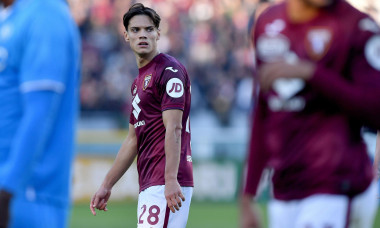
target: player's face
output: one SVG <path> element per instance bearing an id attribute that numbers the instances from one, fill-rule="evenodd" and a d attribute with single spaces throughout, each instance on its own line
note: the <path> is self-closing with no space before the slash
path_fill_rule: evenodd
<path id="1" fill-rule="evenodd" d="M 303 0 L 305 3 L 313 7 L 320 8 L 326 7 L 330 5 L 336 1 L 337 0 Z"/>
<path id="2" fill-rule="evenodd" d="M 157 52 L 157 41 L 159 40 L 160 34 L 159 30 L 155 27 L 152 20 L 148 16 L 144 15 L 136 15 L 130 19 L 128 29 L 125 34 L 125 38 L 127 42 L 129 42 L 132 49 L 137 55 L 142 56 L 153 54 Z"/>

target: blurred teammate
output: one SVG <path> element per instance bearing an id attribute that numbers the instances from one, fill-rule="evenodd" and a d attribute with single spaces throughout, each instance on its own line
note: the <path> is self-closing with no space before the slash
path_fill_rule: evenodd
<path id="1" fill-rule="evenodd" d="M 241 203 L 242 227 L 259 227 L 258 216 L 250 206 L 250 201 L 255 195 L 263 169 L 267 167 L 273 168 L 274 172 L 272 179 L 274 199 L 269 204 L 270 228 L 342 228 L 346 227 L 371 228 L 377 207 L 377 187 L 373 180 L 373 172 L 360 131 L 363 124 L 379 130 L 380 122 L 380 29 L 372 19 L 357 10 L 343 0 L 288 0 L 283 3 L 271 7 L 260 16 L 255 27 L 253 40 L 255 47 L 261 88 L 255 111 L 245 187 Z"/>
<path id="2" fill-rule="evenodd" d="M 131 48 L 135 53 L 139 74 L 132 85 L 131 92 L 133 97 L 128 136 L 123 143 L 112 167 L 105 178 L 100 188 L 92 198 L 90 206 L 91 212 L 95 215 L 95 208 L 105 210 L 113 186 L 128 169 L 137 155 L 137 165 L 139 177 L 140 192 L 138 202 L 138 227 L 174 227 L 179 228 L 186 227 L 193 187 L 191 149 L 190 145 L 190 136 L 189 115 L 191 98 L 190 93 L 190 81 L 184 66 L 171 56 L 159 52 L 157 48 L 157 42 L 160 37 L 159 23 L 161 18 L 154 10 L 138 3 L 132 6 L 122 19 L 126 30 L 124 39 L 130 43 Z"/>
<path id="3" fill-rule="evenodd" d="M 74 135 L 76 118 L 78 113 L 78 98 L 80 53 L 79 34 L 75 24 L 71 17 L 67 3 L 63 0 L 1 0 L 2 5 L 0 11 L 0 193 L 0 227 L 23 228 L 27 227 L 50 228 L 67 227 L 67 221 L 69 210 L 71 174 L 71 168 L 74 152 Z"/>

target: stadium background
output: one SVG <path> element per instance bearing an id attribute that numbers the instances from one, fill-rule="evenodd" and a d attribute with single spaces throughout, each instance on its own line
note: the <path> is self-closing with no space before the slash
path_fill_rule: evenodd
<path id="1" fill-rule="evenodd" d="M 249 117 L 251 110 L 253 55 L 248 35 L 252 22 L 252 14 L 256 9 L 257 0 L 153 0 L 149 1 L 138 1 L 157 10 L 162 19 L 159 49 L 179 59 L 187 68 L 192 81 L 192 99 L 191 122 L 195 188 L 188 228 L 229 228 L 238 226 L 237 194 L 239 190 L 242 166 L 245 157 L 249 128 Z M 135 56 L 123 38 L 122 16 L 134 1 L 124 0 L 69 0 L 72 11 L 81 32 L 83 50 L 81 96 L 81 114 L 78 129 L 77 157 L 74 168 L 73 198 L 74 204 L 71 222 L 71 227 L 136 227 L 137 217 L 136 213 L 138 189 L 137 172 L 134 165 L 114 188 L 109 206 L 109 212 L 99 214 L 93 218 L 88 208 L 90 198 L 100 185 L 127 133 L 130 108 L 130 86 L 138 72 L 136 67 Z M 370 14 L 380 23 L 380 1 L 370 0 L 350 0 L 354 5 Z M 268 190 L 264 190 L 261 198 L 263 215 L 265 218 L 265 203 L 269 196 Z M 372 152 L 374 149 L 374 135 L 366 135 Z M 378 220 L 375 227 L 380 227 Z"/>

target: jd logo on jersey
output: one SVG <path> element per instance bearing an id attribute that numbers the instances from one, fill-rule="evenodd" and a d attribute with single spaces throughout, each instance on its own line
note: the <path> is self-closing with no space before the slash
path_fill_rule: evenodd
<path id="1" fill-rule="evenodd" d="M 181 80 L 177 78 L 173 78 L 169 80 L 166 86 L 166 91 L 169 96 L 174 98 L 178 98 L 182 96 L 184 92 L 183 84 Z"/>
<path id="2" fill-rule="evenodd" d="M 152 77 L 152 74 L 148 75 L 146 75 L 144 79 L 143 86 L 143 90 L 146 90 L 147 86 L 148 87 Z"/>

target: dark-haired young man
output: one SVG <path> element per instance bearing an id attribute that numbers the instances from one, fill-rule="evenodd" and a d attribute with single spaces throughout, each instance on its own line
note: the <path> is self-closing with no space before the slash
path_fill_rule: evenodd
<path id="1" fill-rule="evenodd" d="M 131 48 L 135 53 L 139 74 L 132 85 L 131 92 L 133 97 L 128 136 L 123 143 L 112 167 L 105 178 L 100 188 L 92 198 L 90 208 L 95 216 L 95 208 L 105 210 L 113 186 L 128 169 L 137 155 L 137 165 L 139 176 L 140 193 L 138 203 L 138 227 L 174 227 L 179 228 L 186 227 L 193 187 L 189 116 L 191 98 L 190 91 L 190 80 L 183 65 L 171 56 L 159 52 L 157 45 L 160 35 L 159 25 L 160 17 L 154 10 L 138 3 L 132 6 L 122 19 L 126 30 L 124 39 L 130 43 Z"/>
<path id="2" fill-rule="evenodd" d="M 257 71 L 260 82 L 260 91 L 255 111 L 245 187 L 241 203 L 242 227 L 260 227 L 249 201 L 255 196 L 263 169 L 270 166 L 274 171 L 272 179 L 274 199 L 269 204 L 270 228 L 371 228 L 377 207 L 377 187 L 374 181 L 373 170 L 360 132 L 363 125 L 380 130 L 380 28 L 369 16 L 359 11 L 343 0 L 287 0 L 269 8 L 259 17 L 255 27 L 253 41 L 255 46 L 257 63 Z"/>

